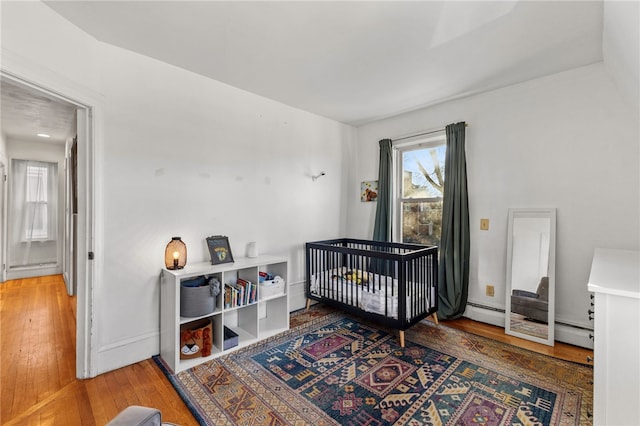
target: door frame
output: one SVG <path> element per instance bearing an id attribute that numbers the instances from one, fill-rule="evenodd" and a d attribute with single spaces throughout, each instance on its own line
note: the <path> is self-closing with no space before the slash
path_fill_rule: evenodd
<path id="1" fill-rule="evenodd" d="M 7 204 L 7 175 L 8 171 L 4 160 L 8 161 L 8 157 L 6 158 L 0 158 L 0 228 L 0 282 L 6 282 L 6 269 L 7 271 L 6 262 L 6 251 L 8 236 Z"/>
<path id="2" fill-rule="evenodd" d="M 78 84 L 33 63 L 28 63 L 3 51 L 0 77 L 21 85 L 26 86 L 75 105 L 79 115 L 84 116 L 86 142 L 78 146 L 78 243 L 75 253 L 77 257 L 77 280 L 79 284 L 77 289 L 76 342 L 76 377 L 82 379 L 97 376 L 98 340 L 94 318 L 95 308 L 95 290 L 99 273 L 99 265 L 94 255 L 101 239 L 96 234 L 98 219 L 95 212 L 101 211 L 97 205 L 98 198 L 95 193 L 97 168 L 96 153 L 100 138 L 102 101 L 101 95 L 86 87 L 79 87 Z"/>
<path id="3" fill-rule="evenodd" d="M 62 269 L 68 294 L 72 296 L 76 295 L 77 291 L 76 283 L 77 283 L 75 258 L 76 248 L 74 245 L 75 237 L 75 220 L 74 215 L 77 214 L 77 207 L 74 198 L 77 197 L 77 179 L 74 173 L 74 168 L 77 164 L 72 160 L 77 159 L 77 136 L 67 139 L 65 143 L 65 194 L 64 207 L 65 211 L 64 226 L 64 234 L 65 236 L 62 257 Z"/>

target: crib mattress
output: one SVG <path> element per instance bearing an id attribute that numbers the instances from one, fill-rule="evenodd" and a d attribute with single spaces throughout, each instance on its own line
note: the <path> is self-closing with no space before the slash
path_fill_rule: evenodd
<path id="1" fill-rule="evenodd" d="M 354 280 L 346 280 L 334 270 L 312 275 L 310 289 L 312 295 L 338 301 L 356 307 L 365 311 L 396 319 L 398 318 L 398 280 L 390 277 L 376 274 L 369 274 L 367 283 L 358 282 Z M 407 320 L 428 310 L 435 302 L 435 288 L 431 289 L 430 298 L 427 298 L 428 289 L 410 282 L 406 284 L 408 289 L 405 303 Z M 414 292 L 414 288 L 418 290 Z"/>

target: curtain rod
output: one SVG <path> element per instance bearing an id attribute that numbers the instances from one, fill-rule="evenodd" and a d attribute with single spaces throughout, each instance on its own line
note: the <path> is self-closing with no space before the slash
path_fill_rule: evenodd
<path id="1" fill-rule="evenodd" d="M 423 136 L 438 133 L 445 131 L 445 128 L 441 128 L 439 129 L 431 130 L 424 132 L 416 134 L 400 137 L 391 140 L 394 142 L 412 138 L 420 136 Z M 467 123 L 465 123 L 465 127 L 469 127 Z"/>

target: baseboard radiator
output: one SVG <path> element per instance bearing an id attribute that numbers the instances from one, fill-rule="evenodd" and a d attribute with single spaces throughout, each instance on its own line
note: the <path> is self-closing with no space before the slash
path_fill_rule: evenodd
<path id="1" fill-rule="evenodd" d="M 561 342 L 585 348 L 593 349 L 593 342 L 588 335 L 593 334 L 593 330 L 582 326 L 561 321 L 555 321 L 555 340 Z M 490 324 L 501 327 L 505 327 L 505 310 L 500 308 L 480 304 L 473 302 L 468 302 L 464 315 L 467 318 L 477 321 Z"/>

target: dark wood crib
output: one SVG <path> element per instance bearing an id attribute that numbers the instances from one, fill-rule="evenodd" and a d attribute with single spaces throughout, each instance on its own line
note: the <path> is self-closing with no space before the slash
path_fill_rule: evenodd
<path id="1" fill-rule="evenodd" d="M 438 248 L 421 245 L 342 238 L 306 243 L 306 286 L 307 310 L 312 299 L 380 323 L 398 330 L 400 335 L 400 345 L 404 348 L 404 331 L 418 322 L 431 315 L 437 324 L 438 294 Z"/>

